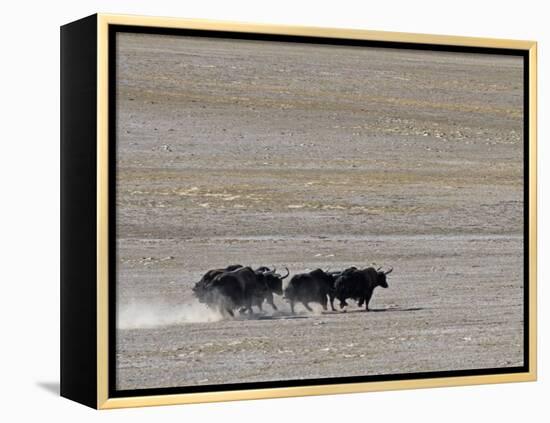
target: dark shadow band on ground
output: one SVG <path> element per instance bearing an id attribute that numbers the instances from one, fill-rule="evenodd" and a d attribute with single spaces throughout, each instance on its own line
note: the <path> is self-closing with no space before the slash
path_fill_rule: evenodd
<path id="1" fill-rule="evenodd" d="M 277 311 L 270 315 L 266 314 L 239 315 L 233 320 L 283 320 L 302 319 L 306 319 L 317 316 L 318 314 L 302 312 L 300 313 L 294 313 L 282 311 Z M 410 307 L 408 308 L 394 307 L 388 308 L 381 308 L 365 310 L 366 309 L 357 309 L 337 311 L 322 311 L 321 315 L 325 316 L 338 315 L 342 315 L 354 313 L 386 312 L 411 312 L 425 310 L 421 307 Z"/>
<path id="2" fill-rule="evenodd" d="M 425 309 L 422 307 L 399 308 L 396 307 L 394 308 L 389 308 L 369 309 L 368 311 L 364 309 L 344 310 L 346 311 L 338 312 L 343 314 L 348 313 L 359 313 L 382 312 L 403 312 L 420 311 Z M 330 312 L 330 314 L 334 314 L 337 312 Z"/>

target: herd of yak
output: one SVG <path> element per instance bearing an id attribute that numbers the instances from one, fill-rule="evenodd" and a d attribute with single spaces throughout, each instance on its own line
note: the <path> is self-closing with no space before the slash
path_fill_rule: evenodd
<path id="1" fill-rule="evenodd" d="M 216 308 L 224 315 L 234 316 L 234 310 L 244 313 L 253 314 L 252 307 L 257 306 L 261 312 L 264 301 L 277 311 L 273 295 L 282 295 L 284 299 L 290 303 L 292 314 L 296 303 L 301 303 L 307 310 L 312 311 L 308 303 L 312 302 L 321 304 L 325 311 L 330 300 L 331 311 L 335 311 L 333 299 L 337 298 L 340 302 L 340 308 L 347 306 L 347 299 L 356 300 L 360 308 L 364 303 L 367 310 L 374 290 L 377 286 L 388 288 L 386 277 L 393 269 L 384 271 L 380 268 L 369 267 L 361 269 L 356 267 L 350 267 L 341 271 L 325 271 L 320 269 L 294 275 L 283 291 L 283 280 L 289 276 L 289 270 L 285 267 L 286 275 L 277 273 L 276 269 L 263 266 L 256 269 L 239 265 L 232 265 L 225 268 L 208 270 L 193 288 L 193 292 L 200 302 Z"/>

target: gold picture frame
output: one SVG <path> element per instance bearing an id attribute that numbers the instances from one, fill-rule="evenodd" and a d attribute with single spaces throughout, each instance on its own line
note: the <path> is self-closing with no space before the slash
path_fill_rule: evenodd
<path id="1" fill-rule="evenodd" d="M 62 107 L 62 134 L 62 198 L 62 226 L 66 227 L 64 237 L 62 228 L 62 310 L 62 395 L 98 409 L 270 398 L 468 385 L 514 382 L 535 381 L 537 377 L 537 304 L 536 300 L 537 236 L 537 42 L 498 39 L 361 30 L 256 24 L 206 20 L 103 14 L 98 14 L 62 27 L 62 98 L 67 108 Z M 109 191 L 109 82 L 109 29 L 113 26 L 197 30 L 353 40 L 364 40 L 374 42 L 498 49 L 511 49 L 525 52 L 528 65 L 527 85 L 528 104 L 528 176 L 528 229 L 528 296 L 525 300 L 528 307 L 528 369 L 517 373 L 487 374 L 335 384 L 262 388 L 240 390 L 158 394 L 123 397 L 113 397 L 109 395 L 110 356 L 109 351 L 109 235 L 110 202 Z M 95 210 L 85 223 L 75 216 L 72 222 L 68 216 L 74 207 L 74 191 L 69 187 L 63 190 L 64 179 L 71 177 L 71 164 L 77 155 L 67 147 L 76 136 L 89 137 L 95 157 L 95 173 L 89 175 L 89 181 L 96 182 L 86 207 L 95 202 Z M 83 98 L 71 98 L 70 93 L 78 84 L 77 68 L 74 61 L 78 59 L 76 49 L 95 47 L 89 56 L 96 69 L 89 70 L 96 83 L 89 100 L 89 105 L 95 102 L 95 116 L 88 118 L 93 121 L 76 129 L 73 115 L 75 107 L 80 107 Z M 75 224 L 94 229 L 94 250 L 86 258 L 76 259 L 70 254 L 78 254 L 78 241 L 70 239 L 68 232 L 75 229 Z M 92 280 L 88 282 L 88 293 L 75 293 L 74 267 L 89 268 Z M 75 303 L 92 292 L 93 296 L 87 316 L 75 317 Z M 94 354 L 84 354 L 84 350 L 92 341 L 96 349 Z M 86 356 L 75 363 L 74 355 Z M 95 321 L 95 330 L 84 331 L 83 327 L 91 328 Z M 63 175 L 63 159 L 67 164 L 67 170 Z M 96 131 L 81 132 L 94 126 Z M 80 113 L 90 113 L 90 106 Z"/>

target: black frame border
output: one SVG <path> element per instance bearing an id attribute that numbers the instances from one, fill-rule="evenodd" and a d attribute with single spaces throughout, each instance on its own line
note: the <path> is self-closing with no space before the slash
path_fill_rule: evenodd
<path id="1" fill-rule="evenodd" d="M 529 215 L 529 181 L 530 133 L 529 128 L 530 106 L 529 77 L 530 73 L 529 50 L 517 49 L 476 47 L 403 42 L 366 40 L 239 32 L 235 31 L 223 31 L 108 24 L 108 172 L 109 232 L 108 249 L 108 346 L 108 398 L 114 398 L 230 391 L 242 390 L 343 384 L 407 380 L 528 373 L 530 368 L 530 347 L 529 343 L 530 327 L 529 290 L 530 286 L 529 257 L 530 230 Z M 524 319 L 523 366 L 394 374 L 355 376 L 333 378 L 305 379 L 175 387 L 166 387 L 126 390 L 116 390 L 116 224 L 116 176 L 116 33 L 129 33 L 184 36 L 311 44 L 437 51 L 518 56 L 523 58 L 523 130 L 524 147 L 523 154 L 524 190 L 524 281 L 523 285 Z"/>

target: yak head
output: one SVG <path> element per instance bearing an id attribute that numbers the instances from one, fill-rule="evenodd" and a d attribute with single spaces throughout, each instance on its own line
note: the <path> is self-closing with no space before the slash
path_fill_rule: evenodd
<path id="1" fill-rule="evenodd" d="M 287 274 L 283 276 L 277 272 L 275 266 L 272 271 L 269 267 L 262 266 L 258 268 L 255 272 L 258 278 L 264 282 L 267 286 L 270 291 L 278 295 L 282 295 L 283 293 L 282 281 L 289 276 L 289 270 L 285 267 Z"/>
<path id="2" fill-rule="evenodd" d="M 383 268 L 379 267 L 380 268 L 376 269 L 377 277 L 376 286 L 379 286 L 383 288 L 388 288 L 387 277 L 387 275 L 391 273 L 393 271 L 393 267 L 390 267 L 390 269 L 386 271 L 380 270 Z"/>

